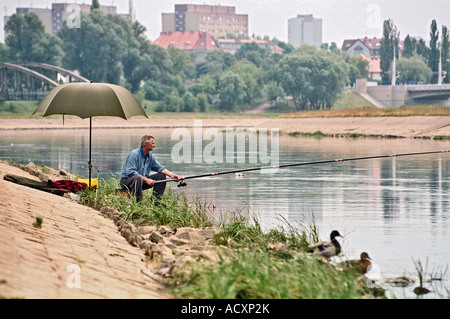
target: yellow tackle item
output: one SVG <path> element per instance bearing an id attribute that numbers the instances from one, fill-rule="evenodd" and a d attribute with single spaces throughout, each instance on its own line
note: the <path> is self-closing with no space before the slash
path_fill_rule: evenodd
<path id="1" fill-rule="evenodd" d="M 94 178 L 92 179 L 91 177 L 91 188 L 97 188 L 98 182 L 98 178 Z M 86 183 L 88 186 L 89 188 L 89 179 L 84 179 L 78 178 L 77 181 L 80 182 Z"/>

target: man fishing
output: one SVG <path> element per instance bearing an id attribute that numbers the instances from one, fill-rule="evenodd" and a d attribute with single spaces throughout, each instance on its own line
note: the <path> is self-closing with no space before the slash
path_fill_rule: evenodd
<path id="1" fill-rule="evenodd" d="M 143 196 L 142 191 L 148 189 L 153 188 L 153 195 L 158 201 L 164 193 L 166 186 L 166 182 L 155 183 L 155 181 L 165 180 L 167 175 L 175 181 L 181 180 L 179 176 L 171 172 L 164 166 L 159 163 L 151 152 L 156 147 L 154 137 L 149 135 L 144 135 L 141 139 L 141 147 L 133 150 L 129 154 L 123 166 L 121 173 L 120 185 L 124 189 L 128 189 L 136 197 L 136 201 L 140 202 Z M 157 173 L 149 175 L 152 171 Z"/>

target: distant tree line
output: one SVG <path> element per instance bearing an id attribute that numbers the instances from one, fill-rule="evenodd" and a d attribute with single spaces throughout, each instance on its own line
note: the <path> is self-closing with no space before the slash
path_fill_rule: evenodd
<path id="1" fill-rule="evenodd" d="M 298 110 L 330 109 L 346 86 L 354 84 L 357 78 L 368 76 L 368 62 L 360 58 L 355 58 L 337 48 L 336 44 L 324 45 L 319 49 L 306 45 L 296 48 L 275 38 L 271 40 L 284 49 L 284 54 L 272 53 L 254 43 L 243 44 L 234 54 L 219 50 L 210 51 L 203 62 L 198 62 L 186 52 L 173 47 L 166 49 L 151 43 L 145 35 L 146 28 L 137 21 L 133 23 L 117 15 L 105 14 L 98 9 L 98 2 L 93 2 L 90 14 L 81 14 L 81 28 L 69 28 L 66 23 L 55 37 L 46 33 L 41 20 L 33 13 L 22 15 L 16 14 L 11 17 L 5 27 L 7 35 L 5 46 L 0 43 L 0 61 L 18 62 L 39 62 L 52 64 L 79 71 L 81 75 L 95 82 L 106 82 L 122 85 L 131 91 L 141 102 L 150 100 L 157 112 L 176 112 L 239 111 L 264 101 L 269 101 L 276 105 L 281 99 L 292 104 Z M 394 26 L 390 24 L 386 45 L 386 55 L 389 50 L 387 46 L 398 43 Z M 410 57 L 413 64 L 417 64 L 422 60 L 416 57 L 422 48 L 416 43 Z M 400 58 L 398 70 L 404 68 Z"/>
<path id="2" fill-rule="evenodd" d="M 186 52 L 173 47 L 166 49 L 151 43 L 145 36 L 145 27 L 138 22 L 133 23 L 117 15 L 105 14 L 98 9 L 98 1 L 94 1 L 89 14 L 81 14 L 81 28 L 72 28 L 65 24 L 55 37 L 47 34 L 40 19 L 33 13 L 22 15 L 16 14 L 11 17 L 5 27 L 7 36 L 5 45 L 0 45 L 0 60 L 14 62 L 39 62 L 52 64 L 79 71 L 81 75 L 95 82 L 106 82 L 118 84 L 127 88 L 141 100 L 154 101 L 156 111 L 167 112 L 205 112 L 210 110 L 227 111 L 239 111 L 263 101 L 270 101 L 274 103 L 288 96 L 297 110 L 330 108 L 346 85 L 351 85 L 358 77 L 367 76 L 367 62 L 340 52 L 306 46 L 295 49 L 290 45 L 276 39 L 271 40 L 284 49 L 284 54 L 273 54 L 254 43 L 245 44 L 233 54 L 219 50 L 210 51 L 203 62 L 198 62 Z"/>
<path id="3" fill-rule="evenodd" d="M 437 83 L 439 66 L 439 62 L 440 58 L 442 71 L 446 71 L 448 76 L 444 78 L 443 83 L 450 83 L 449 42 L 449 34 L 447 26 L 442 26 L 440 35 L 436 20 L 432 20 L 430 27 L 430 39 L 428 44 L 422 39 L 411 38 L 409 34 L 405 37 L 403 50 L 401 56 L 399 48 L 400 34 L 392 19 L 383 21 L 383 36 L 381 42 L 380 56 L 383 81 L 390 81 L 392 76 L 392 65 L 394 54 L 397 60 L 396 69 L 399 81 L 414 81 L 426 83 Z"/>

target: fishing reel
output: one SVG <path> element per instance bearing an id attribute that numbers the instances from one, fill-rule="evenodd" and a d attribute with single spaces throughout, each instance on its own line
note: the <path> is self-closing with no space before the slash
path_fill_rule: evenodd
<path id="1" fill-rule="evenodd" d="M 180 181 L 178 185 L 176 186 L 180 188 L 180 187 L 184 187 L 187 186 L 187 183 L 183 181 Z"/>

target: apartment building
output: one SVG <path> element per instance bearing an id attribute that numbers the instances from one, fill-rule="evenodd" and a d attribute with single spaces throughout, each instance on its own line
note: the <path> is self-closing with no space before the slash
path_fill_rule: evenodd
<path id="1" fill-rule="evenodd" d="M 236 37 L 248 37 L 248 14 L 236 14 L 235 7 L 216 5 L 218 6 L 206 5 L 184 4 L 176 4 L 174 13 L 162 13 L 162 32 L 195 32 L 199 31 L 203 32 L 207 32 L 216 38 L 225 37 L 230 34 Z"/>
<path id="2" fill-rule="evenodd" d="M 302 15 L 298 14 L 295 18 L 288 19 L 288 43 L 296 47 L 297 47 L 303 44 L 308 44 L 316 46 L 318 49 L 322 43 L 322 19 L 318 19 L 313 17 L 313 15 Z"/>

